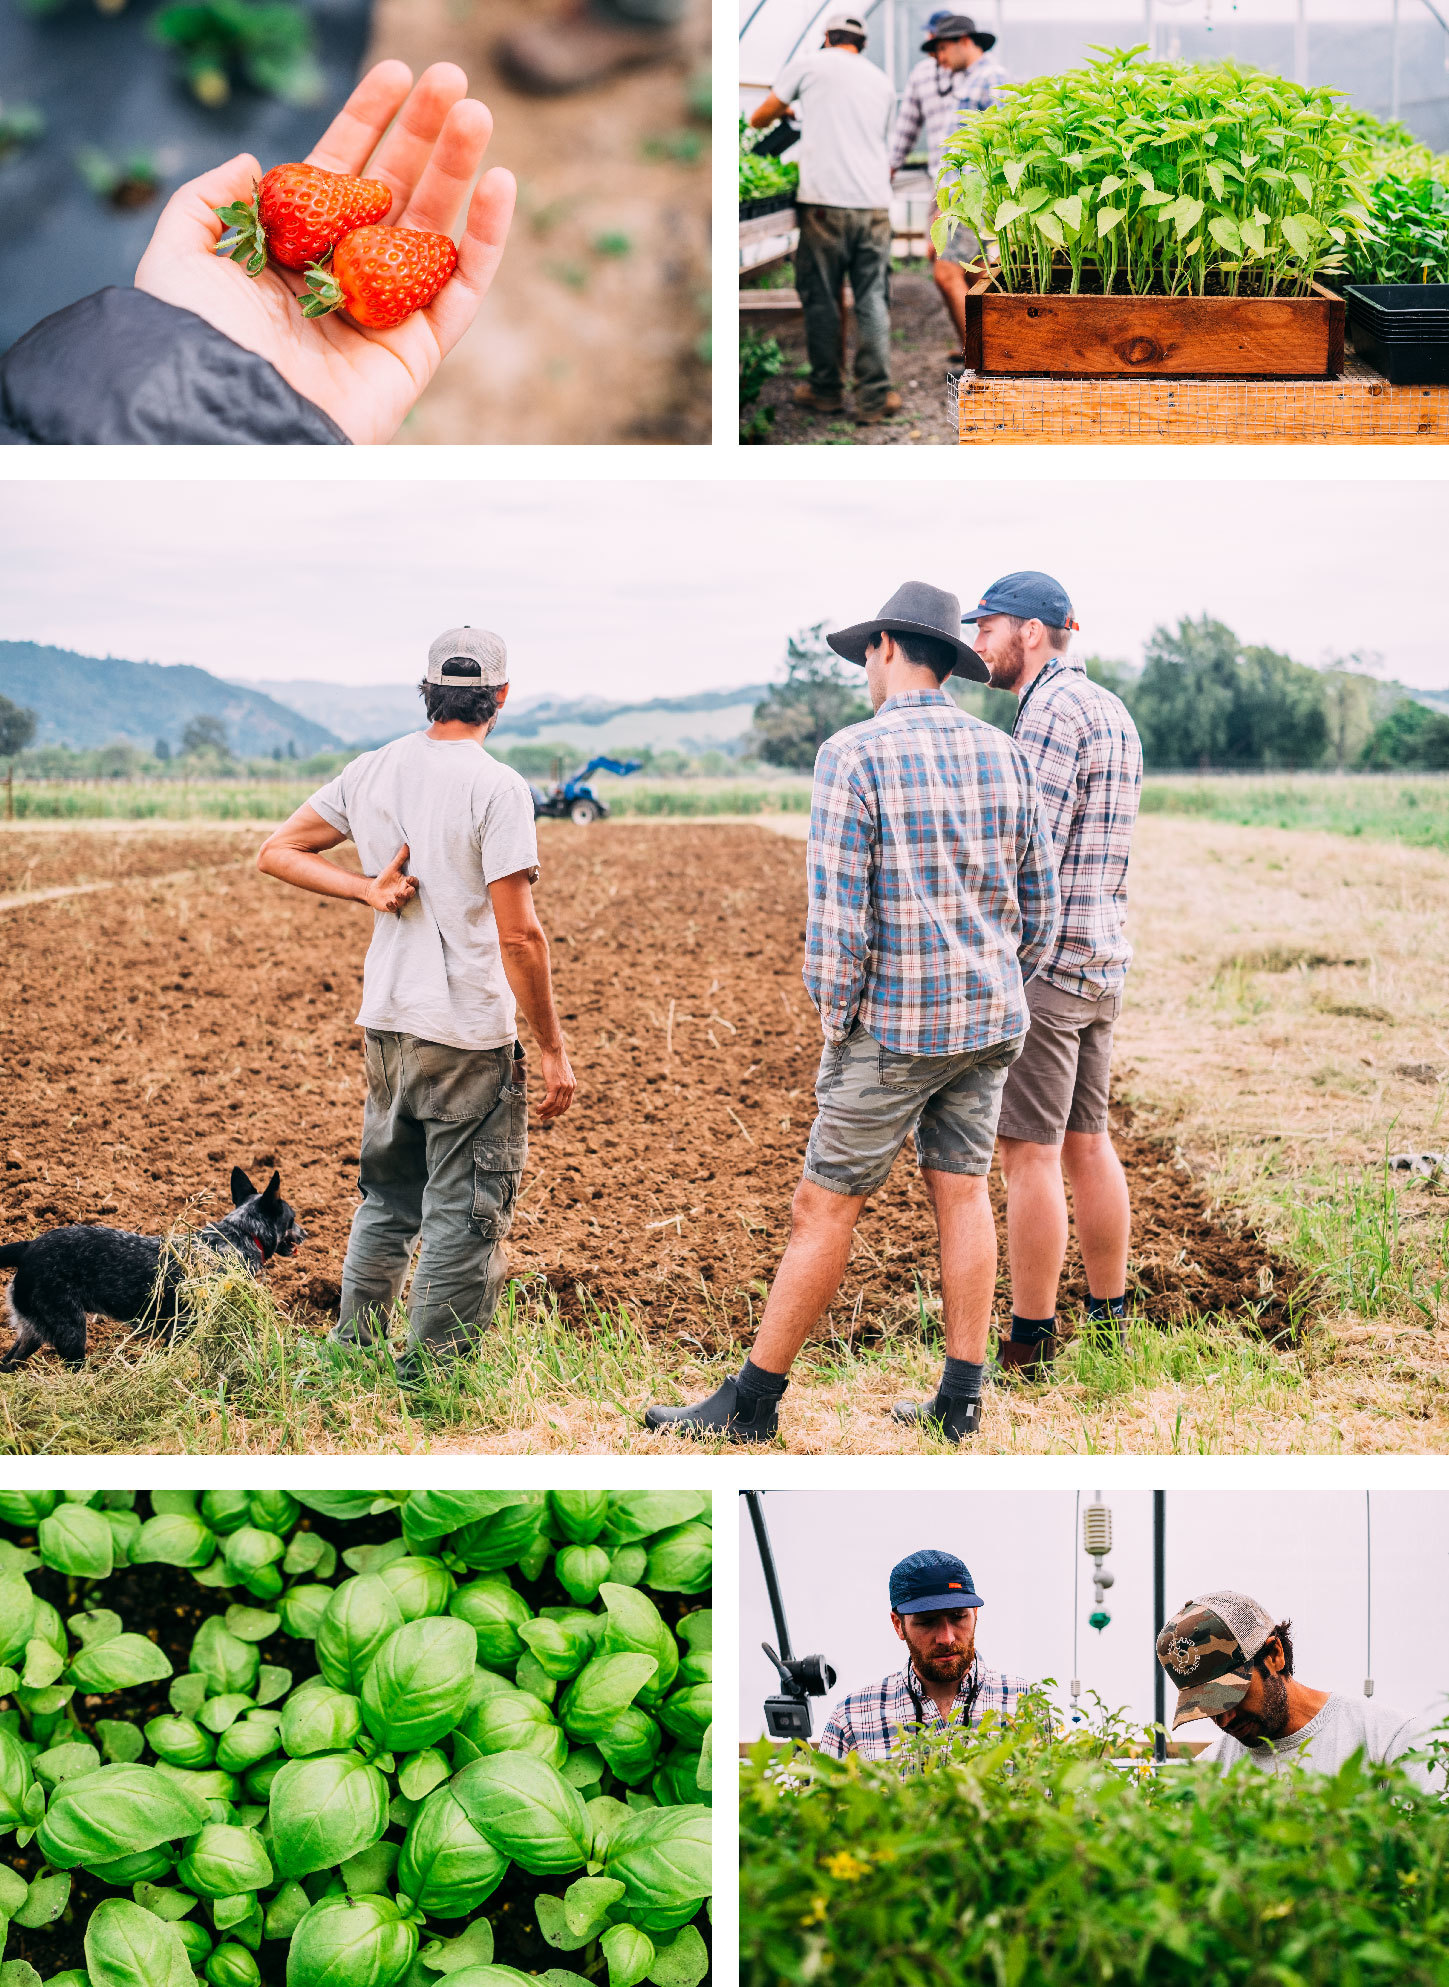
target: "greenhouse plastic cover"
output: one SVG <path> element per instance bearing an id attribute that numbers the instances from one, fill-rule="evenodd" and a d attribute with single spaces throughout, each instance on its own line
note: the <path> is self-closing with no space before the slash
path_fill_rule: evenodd
<path id="1" fill-rule="evenodd" d="M 1164 0 L 980 0 L 973 18 L 999 36 L 994 53 L 1015 78 L 1060 71 L 1090 60 L 1093 45 L 1127 47 L 1150 42 L 1157 56 L 1186 61 L 1234 59 L 1305 82 L 1340 89 L 1360 108 L 1385 118 L 1396 113 L 1426 144 L 1449 151 L 1449 35 L 1421 0 L 1378 0 Z M 742 0 L 739 17 L 742 108 L 754 105 L 793 53 L 819 47 L 825 18 L 836 9 L 837 0 Z M 920 51 L 927 17 L 946 0 L 868 0 L 861 12 L 870 36 L 865 57 L 885 69 L 900 90 Z M 1449 20 L 1447 0 L 1432 0 L 1439 13 Z"/>

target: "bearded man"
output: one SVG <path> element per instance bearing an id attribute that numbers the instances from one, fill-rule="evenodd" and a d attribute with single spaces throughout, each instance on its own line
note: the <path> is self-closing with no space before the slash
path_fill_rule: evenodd
<path id="1" fill-rule="evenodd" d="M 907 1734 L 944 1732 L 948 1726 L 980 1725 L 989 1713 L 1003 1719 L 1015 1713 L 1020 1696 L 1032 1687 L 1023 1679 L 994 1671 L 982 1665 L 976 1647 L 976 1613 L 984 1604 L 963 1561 L 944 1551 L 925 1548 L 910 1555 L 892 1568 L 889 1591 L 892 1626 L 909 1653 L 906 1668 L 869 1687 L 849 1694 L 831 1713 L 816 1748 L 840 1759 L 852 1751 L 872 1760 L 889 1758 Z"/>

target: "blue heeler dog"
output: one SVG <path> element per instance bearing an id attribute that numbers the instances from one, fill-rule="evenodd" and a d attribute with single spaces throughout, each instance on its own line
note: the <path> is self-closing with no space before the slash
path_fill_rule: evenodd
<path id="1" fill-rule="evenodd" d="M 188 1266 L 170 1251 L 162 1273 L 163 1239 L 101 1226 L 68 1225 L 29 1240 L 0 1247 L 0 1267 L 16 1266 L 8 1306 L 16 1338 L 0 1363 L 0 1371 L 13 1369 L 47 1344 L 72 1367 L 85 1363 L 87 1314 L 105 1315 L 119 1322 L 174 1330 L 180 1322 L 181 1292 Z M 190 1238 L 222 1262 L 239 1261 L 255 1276 L 273 1256 L 290 1256 L 306 1237 L 293 1208 L 280 1198 L 278 1172 L 259 1193 L 241 1167 L 234 1167 L 230 1178 L 234 1211 Z"/>

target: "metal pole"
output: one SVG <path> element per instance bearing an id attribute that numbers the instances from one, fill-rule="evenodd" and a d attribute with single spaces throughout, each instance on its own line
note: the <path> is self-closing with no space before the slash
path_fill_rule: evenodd
<path id="1" fill-rule="evenodd" d="M 1298 0 L 1295 33 L 1295 79 L 1300 86 L 1306 87 L 1308 83 L 1308 23 L 1306 7 L 1306 0 Z"/>
<path id="2" fill-rule="evenodd" d="M 1153 1492 L 1154 1568 L 1154 1645 L 1164 1626 L 1166 1617 L 1165 1556 L 1165 1491 Z M 1166 1759 L 1165 1716 L 1165 1671 L 1154 1655 L 1154 1718 L 1158 1729 L 1155 1735 L 1154 1756 L 1160 1762 Z"/>
<path id="3" fill-rule="evenodd" d="M 1400 0 L 1393 0 L 1392 11 L 1392 68 L 1390 120 L 1397 121 L 1400 113 Z"/>
<path id="4" fill-rule="evenodd" d="M 749 1509 L 777 1637 L 780 1657 L 788 1662 L 792 1655 L 783 1604 L 778 1583 L 774 1561 L 760 1501 L 760 1492 L 742 1492 Z"/>

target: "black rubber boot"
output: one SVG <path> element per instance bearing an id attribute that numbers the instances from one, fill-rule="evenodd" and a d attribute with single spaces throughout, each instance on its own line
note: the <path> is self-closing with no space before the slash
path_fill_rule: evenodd
<path id="1" fill-rule="evenodd" d="M 982 1409 L 981 1397 L 943 1397 L 939 1394 L 925 1403 L 905 1402 L 897 1403 L 892 1410 L 892 1417 L 896 1422 L 921 1428 L 946 1439 L 959 1442 L 975 1435 L 979 1431 Z"/>
<path id="2" fill-rule="evenodd" d="M 723 1435 L 736 1444 L 772 1442 L 777 1434 L 777 1400 L 761 1400 L 746 1408 L 740 1403 L 736 1378 L 730 1376 L 708 1400 L 682 1408 L 654 1406 L 645 1411 L 645 1424 L 652 1429 L 664 1429 L 695 1438 Z"/>
<path id="3" fill-rule="evenodd" d="M 1042 1380 L 1055 1359 L 1057 1350 L 1057 1336 L 1052 1334 L 1046 1338 L 1030 1343 L 1018 1343 L 1010 1338 L 999 1341 L 997 1348 L 997 1359 L 1000 1369 L 1005 1373 L 1013 1373 L 1026 1380 Z"/>

